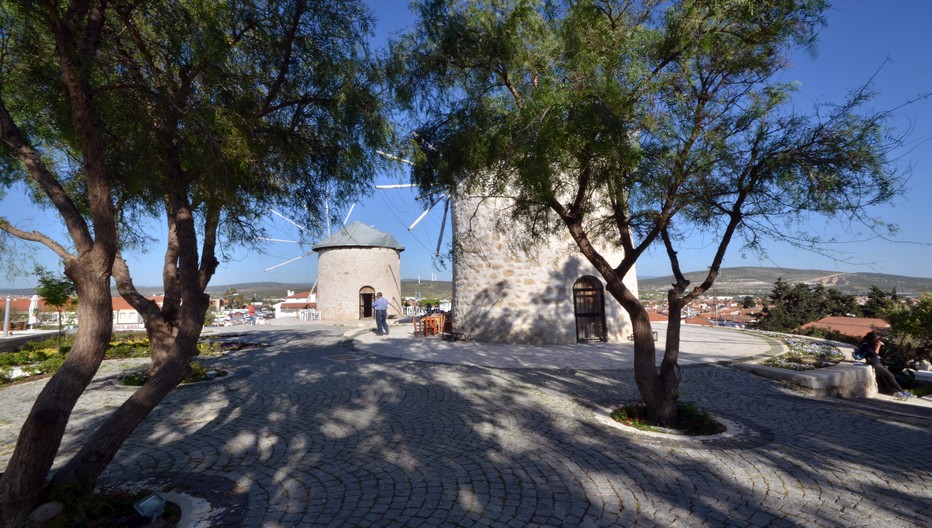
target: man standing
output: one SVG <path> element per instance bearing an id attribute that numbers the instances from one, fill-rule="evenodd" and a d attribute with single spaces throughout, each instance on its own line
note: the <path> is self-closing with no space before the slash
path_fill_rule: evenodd
<path id="1" fill-rule="evenodd" d="M 387 299 L 383 297 L 382 292 L 378 292 L 372 306 L 375 311 L 375 316 L 377 327 L 376 335 L 388 335 L 389 332 L 387 322 L 387 313 L 388 303 Z"/>

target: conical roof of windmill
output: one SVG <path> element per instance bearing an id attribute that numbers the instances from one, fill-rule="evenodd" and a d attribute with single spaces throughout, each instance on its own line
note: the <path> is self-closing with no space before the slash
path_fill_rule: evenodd
<path id="1" fill-rule="evenodd" d="M 340 247 L 381 247 L 404 251 L 405 248 L 389 233 L 379 231 L 360 222 L 356 221 L 349 225 L 344 227 L 338 232 L 317 244 L 311 246 L 314 251 L 325 249 Z"/>

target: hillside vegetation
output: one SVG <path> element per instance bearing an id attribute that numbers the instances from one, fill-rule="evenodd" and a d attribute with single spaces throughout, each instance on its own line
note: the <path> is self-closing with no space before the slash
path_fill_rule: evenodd
<path id="1" fill-rule="evenodd" d="M 895 288 L 898 294 L 917 295 L 927 292 L 932 292 L 932 279 L 862 272 L 851 273 L 762 267 L 736 267 L 722 269 L 714 286 L 717 295 L 762 295 L 770 293 L 778 277 L 791 284 L 802 283 L 811 285 L 822 284 L 848 294 L 863 294 L 869 291 L 871 286 L 875 286 L 887 292 Z M 673 281 L 672 276 L 638 279 L 639 289 L 642 295 L 664 293 Z M 686 277 L 694 284 L 699 284 L 705 277 L 706 271 L 686 273 Z"/>

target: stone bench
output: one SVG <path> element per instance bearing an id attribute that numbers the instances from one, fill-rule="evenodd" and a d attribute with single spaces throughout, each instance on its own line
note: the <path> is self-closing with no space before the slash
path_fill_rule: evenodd
<path id="1" fill-rule="evenodd" d="M 844 361 L 834 366 L 804 371 L 796 371 L 765 366 L 757 363 L 737 363 L 732 365 L 736 368 L 785 383 L 813 395 L 822 396 L 835 396 L 847 398 L 871 398 L 877 394 L 877 385 L 873 370 L 870 366 L 862 362 L 852 363 Z"/>

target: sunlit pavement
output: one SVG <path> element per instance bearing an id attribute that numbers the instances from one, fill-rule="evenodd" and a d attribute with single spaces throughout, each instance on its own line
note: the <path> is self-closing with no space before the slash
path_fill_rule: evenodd
<path id="1" fill-rule="evenodd" d="M 585 345 L 539 349 L 455 343 L 405 336 L 400 325 L 385 339 L 365 333 L 365 328 L 279 322 L 275 325 L 229 328 L 266 347 L 236 352 L 212 362 L 233 372 L 227 379 L 176 389 L 135 432 L 104 475 L 104 482 L 145 481 L 163 491 L 186 494 L 210 505 L 211 511 L 195 519 L 194 526 L 856 526 L 925 526 L 932 513 L 932 408 L 887 399 L 849 400 L 809 397 L 723 364 L 770 351 L 771 342 L 752 343 L 743 332 L 684 335 L 681 397 L 734 424 L 729 435 L 703 441 L 645 436 L 605 425 L 599 417 L 606 406 L 639 399 L 632 376 L 630 345 Z M 132 391 L 112 384 L 124 366 L 109 361 L 79 405 L 63 449 L 74 449 L 75 438 Z M 7 460 L 19 426 L 42 382 L 7 387 L 0 394 L 0 462 Z"/>
<path id="2" fill-rule="evenodd" d="M 378 336 L 373 331 L 348 330 L 347 335 L 355 335 L 355 345 L 357 349 L 380 356 L 436 362 L 500 368 L 591 369 L 633 369 L 634 348 L 632 342 L 537 346 L 525 345 L 509 345 L 455 341 L 445 341 L 438 337 L 414 337 L 413 325 L 400 323 L 390 326 L 389 336 Z M 780 342 L 751 333 L 718 327 L 684 326 L 681 335 L 681 343 L 678 364 L 685 366 L 701 364 L 742 361 L 751 358 L 776 354 L 785 350 Z M 658 366 L 663 356 L 666 324 L 654 325 L 658 337 L 656 341 Z"/>

